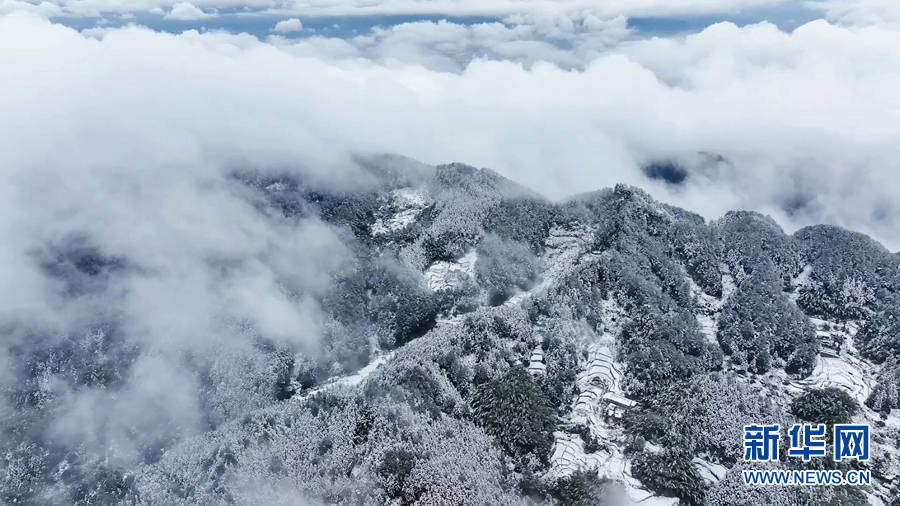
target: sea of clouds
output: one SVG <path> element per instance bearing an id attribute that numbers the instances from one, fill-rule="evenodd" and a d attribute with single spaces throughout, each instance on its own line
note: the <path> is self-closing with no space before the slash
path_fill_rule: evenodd
<path id="1" fill-rule="evenodd" d="M 184 367 L 184 357 L 250 346 L 234 322 L 248 322 L 259 335 L 300 348 L 316 346 L 324 316 L 315 301 L 348 254 L 336 231 L 313 218 L 291 223 L 259 211 L 231 176 L 243 170 L 293 172 L 324 185 L 347 188 L 365 185 L 355 161 L 361 156 L 395 152 L 432 164 L 456 161 L 491 168 L 554 199 L 623 182 L 647 188 L 654 196 L 714 219 L 730 209 L 752 209 L 773 215 L 788 231 L 821 221 L 867 232 L 893 250 L 900 248 L 900 141 L 900 17 L 895 3 L 877 0 L 812 2 L 823 17 L 786 33 L 773 23 L 717 23 L 699 31 L 660 37 L 639 37 L 626 21 L 632 15 L 693 15 L 780 3 L 763 0 L 668 2 L 645 0 L 618 7 L 619 2 L 348 2 L 121 2 L 102 0 L 31 3 L 3 0 L 0 19 L 0 295 L 1 363 L 35 334 L 64 336 L 110 319 L 142 349 L 124 387 L 114 395 L 98 390 L 67 391 L 53 437 L 104 447 L 126 444 L 135 427 L 176 427 L 186 435 L 205 430 L 196 405 L 196 379 Z M 266 37 L 197 28 L 174 34 L 138 26 L 70 28 L 64 17 L 154 12 L 173 17 L 204 18 L 238 6 L 282 13 L 288 22 Z M 43 261 L 73 244 L 86 245 L 122 264 L 105 287 L 73 297 L 70 286 L 48 274 Z M 412 20 L 342 37 L 312 33 L 287 39 L 286 33 L 304 33 L 304 16 L 386 14 L 500 15 L 499 21 Z M 642 167 L 661 160 L 677 165 L 686 177 L 678 183 L 649 177 Z M 11 385 L 15 379 L 0 365 L 0 382 Z M 118 455 L 126 460 L 139 450 L 126 447 Z"/>

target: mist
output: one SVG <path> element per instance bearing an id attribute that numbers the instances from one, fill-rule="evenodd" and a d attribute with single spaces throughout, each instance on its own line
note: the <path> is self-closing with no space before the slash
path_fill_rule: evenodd
<path id="1" fill-rule="evenodd" d="M 177 439 L 201 433 L 240 411 L 238 399 L 220 398 L 210 407 L 212 371 L 236 364 L 249 370 L 268 367 L 259 342 L 315 354 L 327 317 L 317 302 L 350 254 L 341 231 L 312 217 L 286 218 L 263 207 L 234 178 L 243 171 L 287 174 L 333 190 L 361 188 L 370 183 L 358 159 L 395 152 L 431 164 L 458 161 L 492 169 L 555 200 L 622 182 L 644 187 L 655 197 L 716 219 L 730 209 L 754 209 L 771 215 L 788 230 L 823 221 L 866 232 L 893 250 L 900 248 L 900 202 L 895 182 L 900 151 L 895 132 L 900 119 L 900 32 L 888 25 L 848 25 L 819 19 L 786 34 L 772 24 L 715 24 L 695 34 L 668 38 L 632 38 L 623 18 L 580 20 L 569 32 L 572 52 L 545 41 L 563 23 L 465 26 L 451 22 L 404 24 L 347 40 L 318 36 L 297 40 L 192 30 L 173 35 L 135 26 L 79 32 L 35 15 L 16 12 L 0 17 L 0 179 L 0 323 L 6 341 L 0 349 L 0 382 L 8 392 L 17 389 L 14 362 L 36 350 L 96 346 L 128 364 L 114 375 L 74 385 L 60 378 L 66 371 L 47 370 L 41 392 L 58 401 L 43 434 L 65 445 L 86 445 L 115 462 L 137 462 Z M 684 176 L 669 181 L 643 169 L 653 162 L 676 163 Z"/>

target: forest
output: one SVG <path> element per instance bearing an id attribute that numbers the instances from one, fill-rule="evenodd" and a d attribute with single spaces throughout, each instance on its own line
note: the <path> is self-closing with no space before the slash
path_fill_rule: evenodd
<path id="1" fill-rule="evenodd" d="M 333 190 L 293 176 L 236 171 L 230 182 L 261 218 L 292 228 L 312 219 L 333 231 L 349 253 L 333 270 L 322 293 L 292 293 L 293 300 L 322 309 L 321 334 L 314 349 L 269 334 L 249 320 L 225 322 L 241 343 L 204 355 L 185 353 L 179 363 L 195 389 L 164 394 L 185 399 L 202 431 L 133 419 L 117 438 L 132 441 L 133 452 L 113 458 L 98 445 L 74 444 L 59 431 L 71 393 L 126 406 L 130 382 L 149 350 L 123 330 L 119 313 L 85 313 L 81 330 L 62 337 L 0 321 L 0 331 L 28 335 L 7 350 L 11 365 L 0 405 L 0 502 L 34 504 L 438 504 L 618 504 L 629 492 L 621 481 L 590 465 L 562 473 L 554 459 L 561 436 L 572 435 L 585 456 L 620 454 L 645 493 L 685 504 L 866 504 L 869 496 L 899 498 L 897 453 L 882 453 L 869 465 L 879 481 L 878 487 L 748 488 L 736 478 L 742 468 L 741 430 L 746 423 L 841 423 L 871 416 L 880 443 L 896 450 L 900 429 L 884 422 L 900 404 L 900 258 L 863 234 L 820 224 L 787 235 L 771 217 L 735 210 L 714 221 L 656 201 L 640 189 L 622 185 L 553 203 L 491 171 L 458 164 L 411 170 L 384 163 L 367 167 L 374 183 L 364 190 Z M 108 297 L 116 279 L 142 267 L 98 250 L 87 237 L 35 251 L 35 260 L 70 300 Z M 588 348 L 602 336 L 610 336 L 617 393 L 637 403 L 618 420 L 577 423 L 576 402 L 587 391 L 577 378 L 588 366 Z M 841 388 L 813 385 L 823 346 L 817 321 L 859 329 L 846 340 L 873 380 L 871 392 L 861 400 Z M 710 482 L 699 472 L 698 460 L 723 469 L 724 478 Z M 849 465 L 823 461 L 805 464 L 784 458 L 772 467 Z M 704 314 L 712 314 L 712 331 L 699 323 Z M 542 365 L 538 374 L 528 367 L 537 359 Z"/>

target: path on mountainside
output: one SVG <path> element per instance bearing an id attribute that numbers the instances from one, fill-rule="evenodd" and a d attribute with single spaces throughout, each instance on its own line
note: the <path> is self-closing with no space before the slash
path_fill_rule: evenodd
<path id="1" fill-rule="evenodd" d="M 588 230 L 571 231 L 555 228 L 550 231 L 546 243 L 546 248 L 543 256 L 545 268 L 542 281 L 530 290 L 518 293 L 507 301 L 503 306 L 520 306 L 524 301 L 543 293 L 552 286 L 565 272 L 565 267 L 570 267 L 579 260 L 591 236 Z M 424 282 L 433 290 L 440 290 L 452 288 L 459 282 L 461 276 L 474 276 L 474 267 L 477 257 L 474 248 L 454 262 L 440 261 L 435 262 L 423 271 Z M 328 379 L 320 385 L 305 392 L 299 396 L 294 397 L 298 400 L 305 400 L 318 393 L 338 388 L 359 385 L 378 368 L 392 359 L 397 350 L 377 354 L 368 365 L 357 371 Z M 439 317 L 436 321 L 436 327 L 459 325 L 471 312 L 447 317 Z M 405 199 L 419 206 L 419 200 L 403 193 Z"/>

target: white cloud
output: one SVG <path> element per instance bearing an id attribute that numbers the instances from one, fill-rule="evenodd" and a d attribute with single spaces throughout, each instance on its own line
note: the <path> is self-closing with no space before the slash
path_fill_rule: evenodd
<path id="1" fill-rule="evenodd" d="M 0 0 L 0 14 L 4 14 L 14 12 L 28 12 L 48 17 L 61 15 L 64 12 L 62 6 L 56 3 L 48 2 L 33 3 L 20 0 Z"/>
<path id="2" fill-rule="evenodd" d="M 299 32 L 303 30 L 303 25 L 299 18 L 291 18 L 277 22 L 273 29 L 274 32 L 281 33 L 292 33 Z"/>
<path id="3" fill-rule="evenodd" d="M 402 14 L 413 15 L 423 14 L 465 16 L 507 16 L 517 14 L 530 14 L 550 19 L 554 17 L 591 12 L 607 17 L 620 15 L 637 16 L 660 15 L 664 16 L 706 13 L 729 13 L 749 8 L 783 3 L 787 0 L 631 0 L 627 2 L 604 0 L 540 0 L 523 2 L 519 0 L 318 0 L 295 0 L 278 6 L 279 10 L 313 16 L 329 16 Z"/>
<path id="4" fill-rule="evenodd" d="M 647 183 L 634 167 L 648 158 L 712 151 L 731 159 L 734 169 L 721 169 L 715 184 L 716 197 L 688 201 L 689 189 L 672 197 L 711 216 L 733 207 L 753 207 L 779 214 L 786 223 L 826 220 L 867 230 L 897 248 L 897 200 L 885 190 L 897 148 L 892 140 L 898 105 L 893 94 L 900 66 L 898 32 L 888 28 L 843 28 L 816 21 L 788 34 L 764 23 L 743 28 L 724 23 L 687 38 L 610 42 L 611 48 L 585 54 L 584 70 L 572 72 L 536 62 L 531 68 L 499 60 L 516 57 L 498 51 L 523 28 L 412 23 L 377 33 L 366 39 L 328 43 L 279 41 L 279 49 L 249 37 L 208 34 L 163 35 L 133 28 L 108 32 L 101 45 L 85 53 L 96 60 L 94 73 L 62 75 L 55 82 L 88 81 L 94 75 L 109 92 L 93 111 L 109 111 L 110 123 L 142 128 L 134 137 L 174 144 L 167 149 L 182 159 L 187 153 L 174 148 L 181 142 L 199 143 L 220 161 L 236 154 L 264 165 L 338 156 L 351 150 L 394 151 L 432 162 L 460 160 L 494 168 L 556 197 L 621 181 Z M 808 200 L 819 203 L 817 215 L 788 217 L 778 206 L 799 183 Z M 9 25 L 21 26 L 19 38 L 34 41 L 29 31 L 61 31 L 19 16 L 6 19 Z M 459 74 L 442 72 L 456 66 L 453 56 L 461 50 L 476 58 Z M 136 55 L 134 61 L 110 63 L 118 52 Z M 142 69 L 159 65 L 167 71 L 143 77 Z M 131 78 L 112 70 L 121 66 L 138 72 Z M 112 138 L 127 145 L 119 127 L 111 129 Z M 44 131 L 72 137 L 51 123 Z M 25 141 L 12 144 L 9 153 L 21 153 Z M 140 145 L 154 158 L 164 151 Z M 249 74 L 255 76 L 251 86 L 239 87 Z M 545 60 L 560 53 L 548 47 Z M 225 107 L 206 108 L 214 100 Z M 482 53 L 497 60 L 477 60 Z M 86 83 L 78 89 L 97 89 Z"/>
<path id="5" fill-rule="evenodd" d="M 824 11 L 828 19 L 837 22 L 854 25 L 877 25 L 887 23 L 900 23 L 900 2 L 893 0 L 816 0 L 808 3 L 810 7 Z"/>
<path id="6" fill-rule="evenodd" d="M 581 68 L 610 48 L 631 36 L 625 17 L 601 20 L 589 16 L 569 21 L 565 30 L 560 30 L 559 25 L 538 23 L 523 18 L 516 26 L 495 22 L 466 25 L 445 20 L 408 22 L 384 28 L 376 27 L 367 34 L 346 39 L 333 37 L 314 36 L 297 41 L 274 37 L 269 41 L 294 54 L 336 59 L 364 58 L 385 64 L 394 63 L 419 64 L 433 70 L 460 72 L 474 59 L 508 60 L 530 65 L 536 62 L 551 62 L 563 68 Z"/>
<path id="7" fill-rule="evenodd" d="M 44 0 L 41 5 L 51 7 L 63 15 L 99 17 L 104 13 L 135 13 L 169 11 L 176 8 L 187 16 L 195 16 L 204 11 L 242 10 L 246 9 L 275 16 L 292 17 L 415 15 L 513 17 L 525 16 L 533 20 L 538 19 L 548 23 L 565 23 L 565 19 L 582 17 L 589 14 L 603 19 L 619 16 L 681 16 L 701 14 L 727 14 L 760 7 L 787 4 L 792 0 L 630 0 L 626 2 L 614 0 L 395 0 L 292 0 L 194 0 L 190 3 L 173 0 Z M 4 5 L 17 5 L 14 10 L 33 9 L 29 4 L 16 0 L 2 0 L 0 12 L 4 12 Z M 172 19 L 200 19 L 193 17 Z"/>
<path id="8" fill-rule="evenodd" d="M 190 2 L 181 2 L 173 5 L 169 13 L 164 16 L 166 19 L 182 21 L 199 20 L 213 17 Z"/>
<path id="9" fill-rule="evenodd" d="M 345 150 L 323 156 L 299 152 L 314 145 L 313 136 L 290 127 L 278 140 L 269 135 L 285 127 L 284 119 L 239 117 L 247 104 L 229 103 L 231 99 L 268 102 L 264 95 L 225 92 L 198 108 L 198 92 L 219 79 L 231 80 L 227 55 L 211 51 L 196 33 L 175 38 L 141 29 L 107 30 L 98 40 L 24 14 L 0 16 L 0 64 L 15 68 L 20 79 L 2 81 L 0 108 L 9 113 L 0 124 L 0 165 L 0 284 L 18 289 L 0 292 L 0 325 L 5 331 L 0 360 L 5 360 L 7 347 L 32 343 L 33 337 L 9 330 L 26 329 L 52 339 L 83 333 L 86 326 L 110 322 L 129 342 L 139 344 L 140 356 L 121 388 L 67 391 L 64 383 L 53 387 L 60 400 L 60 416 L 53 428 L 55 437 L 101 449 L 101 453 L 127 461 L 138 457 L 143 444 L 191 433 L 198 428 L 196 369 L 223 350 L 248 348 L 254 335 L 301 350 L 316 350 L 323 318 L 316 300 L 329 285 L 332 273 L 348 256 L 335 231 L 312 218 L 292 221 L 257 210 L 229 175 L 235 170 L 278 168 L 316 178 L 331 173 L 350 175 L 354 169 Z M 48 275 L 40 262 L 60 256 L 59 246 L 81 240 L 108 256 L 124 259 L 124 266 L 103 291 L 74 298 L 66 288 L 67 280 Z M 193 357 L 193 366 L 185 367 L 185 356 Z M 84 58 L 83 66 L 68 57 Z M 210 67 L 208 57 L 221 59 Z M 82 98 L 67 100 L 69 92 Z"/>
<path id="10" fill-rule="evenodd" d="M 227 160 L 226 152 L 267 164 L 336 156 L 351 150 L 394 151 L 432 162 L 461 160 L 495 168 L 556 197 L 622 180 L 644 182 L 634 166 L 648 158 L 711 151 L 727 156 L 735 168 L 718 175 L 720 198 L 681 202 L 711 216 L 733 207 L 757 207 L 799 222 L 825 220 L 866 229 L 896 247 L 896 205 L 885 184 L 897 150 L 892 136 L 898 108 L 893 94 L 900 65 L 897 31 L 887 28 L 843 28 L 818 21 L 787 34 L 766 23 L 742 28 L 723 23 L 686 38 L 609 42 L 610 47 L 574 58 L 585 69 L 572 72 L 534 61 L 531 68 L 499 60 L 522 57 L 499 49 L 528 41 L 515 32 L 533 28 L 443 23 L 410 23 L 355 40 L 330 43 L 280 41 L 277 48 L 251 38 L 220 34 L 169 36 L 133 28 L 108 32 L 101 44 L 85 54 L 96 59 L 93 73 L 61 75 L 55 82 L 88 81 L 94 75 L 109 92 L 91 111 L 109 111 L 111 123 L 141 129 L 136 135 L 154 142 L 200 142 L 203 152 Z M 800 180 L 807 198 L 820 203 L 818 215 L 789 217 L 779 210 L 777 198 L 786 198 Z M 55 32 L 63 29 L 18 16 L 7 19 L 24 40 L 35 40 L 27 30 Z M 468 52 L 472 62 L 458 74 L 442 72 L 457 69 L 457 53 Z M 557 48 L 546 48 L 544 58 L 566 63 Z M 125 47 L 135 61 L 109 63 Z M 138 80 L 144 66 L 166 69 Z M 120 66 L 136 69 L 135 78 L 111 70 Z M 20 153 L 29 142 L 12 143 L 9 153 Z M 240 87 L 243 75 L 255 75 L 252 86 Z M 51 123 L 44 131 L 72 137 Z M 109 133 L 126 145 L 119 127 Z M 847 186 L 856 177 L 869 183 Z M 142 146 L 154 158 L 161 152 Z M 231 65 L 217 64 L 224 55 Z M 213 98 L 220 107 L 207 109 Z M 176 157 L 186 153 L 169 147 Z M 240 128 L 252 124 L 268 128 Z M 80 89 L 98 89 L 86 83 Z"/>
<path id="11" fill-rule="evenodd" d="M 314 347 L 322 319 L 314 301 L 347 254 L 333 230 L 314 219 L 292 223 L 258 212 L 230 180 L 234 169 L 286 170 L 342 186 L 359 180 L 352 155 L 395 151 L 431 163 L 461 161 L 492 168 L 554 198 L 624 182 L 646 186 L 657 196 L 713 218 L 734 207 L 769 211 L 788 228 L 823 221 L 866 231 L 895 249 L 900 247 L 900 197 L 896 194 L 897 126 L 900 122 L 900 31 L 891 26 L 843 27 L 818 20 L 787 34 L 766 23 L 742 27 L 721 23 L 689 37 L 631 40 L 622 21 L 526 21 L 514 26 L 494 24 L 408 23 L 347 40 L 316 38 L 293 41 L 190 31 L 175 36 L 137 27 L 93 31 L 91 37 L 28 14 L 0 16 L 0 68 L 16 69 L 16 79 L 0 80 L 0 284 L 18 288 L 0 292 L 0 320 L 23 320 L 60 334 L 77 326 L 82 315 L 116 315 L 127 333 L 151 351 L 129 379 L 127 403 L 88 393 L 68 411 L 77 424 L 55 426 L 61 437 L 93 439 L 95 418 L 79 408 L 153 410 L 161 394 L 144 380 L 165 375 L 165 388 L 197 389 L 178 373 L 176 356 L 247 344 L 226 317 L 251 323 L 256 332 L 277 341 Z M 102 295 L 66 302 L 36 264 L 34 254 L 74 236 L 85 237 L 104 253 L 125 258 L 131 267 Z M 637 166 L 659 158 L 678 158 L 692 171 L 685 184 L 672 188 L 646 178 Z M 187 428 L 197 425 L 188 394 L 176 404 L 187 413 L 161 411 L 159 415 Z M 702 151 L 723 155 L 727 162 L 707 163 L 695 154 Z M 556 36 L 572 47 L 567 51 L 545 41 Z"/>

